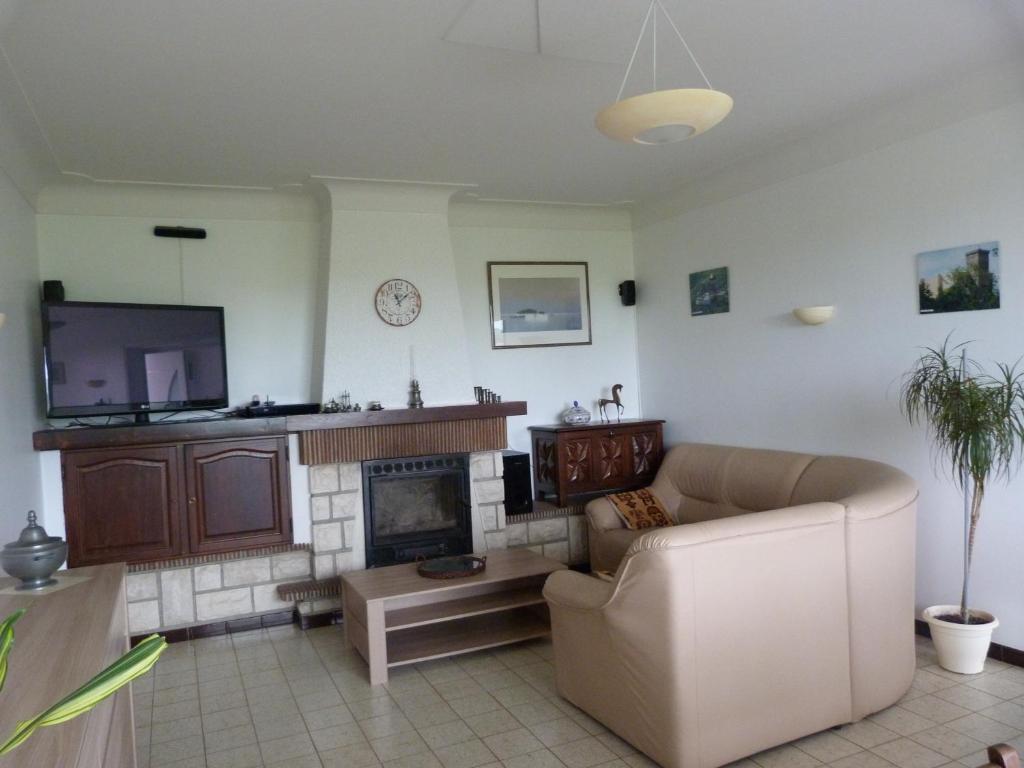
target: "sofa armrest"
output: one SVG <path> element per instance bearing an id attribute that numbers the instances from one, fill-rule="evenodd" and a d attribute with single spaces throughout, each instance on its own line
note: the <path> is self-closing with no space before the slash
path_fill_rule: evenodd
<path id="1" fill-rule="evenodd" d="M 587 503 L 585 507 L 585 513 L 591 527 L 597 531 L 603 531 L 625 529 L 624 524 L 611 501 L 606 497 L 600 497 Z"/>
<path id="2" fill-rule="evenodd" d="M 546 581 L 543 590 L 543 595 L 547 601 L 561 608 L 584 611 L 595 611 L 600 609 L 609 601 L 615 590 L 614 583 L 569 570 L 561 570 L 551 574 Z"/>

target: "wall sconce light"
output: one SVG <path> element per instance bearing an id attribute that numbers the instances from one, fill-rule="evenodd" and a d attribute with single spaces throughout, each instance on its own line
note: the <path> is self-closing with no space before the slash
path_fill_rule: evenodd
<path id="1" fill-rule="evenodd" d="M 834 316 L 835 307 L 831 305 L 820 305 L 816 306 L 802 307 L 793 309 L 793 315 L 803 323 L 809 325 L 819 325 L 828 322 Z"/>
<path id="2" fill-rule="evenodd" d="M 6 317 L 5 313 L 0 312 L 0 328 L 2 328 L 4 324 Z"/>

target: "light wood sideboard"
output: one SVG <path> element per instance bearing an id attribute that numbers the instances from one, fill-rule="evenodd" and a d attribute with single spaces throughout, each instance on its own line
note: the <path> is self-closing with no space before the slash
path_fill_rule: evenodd
<path id="1" fill-rule="evenodd" d="M 368 661 L 371 685 L 387 683 L 389 669 L 407 664 L 480 650 L 544 636 L 550 633 L 549 615 L 541 590 L 548 574 L 568 566 L 525 549 L 488 552 L 486 571 L 475 576 L 445 580 L 430 579 L 419 576 L 413 563 L 342 574 L 344 624 L 346 640 Z"/>
<path id="2" fill-rule="evenodd" d="M 76 577 L 84 580 L 51 593 L 6 595 L 7 589 L 19 583 L 14 579 L 0 577 L 0 618 L 19 608 L 29 609 L 15 625 L 15 643 L 9 659 L 8 679 L 0 696 L 0 738 L 7 739 L 19 721 L 35 716 L 90 679 L 129 649 L 127 622 L 124 565 L 119 563 L 61 571 L 57 577 Z M 0 768 L 59 766 L 67 768 L 132 768 L 136 766 L 131 688 L 127 686 L 89 712 L 64 723 L 38 730 L 14 751 L 0 758 Z"/>

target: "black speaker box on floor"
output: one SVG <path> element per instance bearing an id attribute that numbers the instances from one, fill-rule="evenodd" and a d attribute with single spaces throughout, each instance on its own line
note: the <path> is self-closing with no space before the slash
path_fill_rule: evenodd
<path id="1" fill-rule="evenodd" d="M 619 294 L 621 298 L 621 301 L 624 306 L 634 306 L 636 303 L 636 284 L 634 280 L 627 280 L 619 284 Z"/>
<path id="2" fill-rule="evenodd" d="M 506 515 L 514 515 L 530 513 L 533 509 L 532 496 L 530 457 L 529 453 L 512 450 L 503 450 L 503 472 Z"/>
<path id="3" fill-rule="evenodd" d="M 62 281 L 58 280 L 45 280 L 42 285 L 43 300 L 47 302 L 60 302 L 65 300 L 65 293 Z"/>

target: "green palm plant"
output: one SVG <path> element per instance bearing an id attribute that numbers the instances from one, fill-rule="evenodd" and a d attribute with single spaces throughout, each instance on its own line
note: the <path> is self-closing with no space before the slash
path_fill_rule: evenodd
<path id="1" fill-rule="evenodd" d="M 131 650 L 80 687 L 35 717 L 18 723 L 13 734 L 0 744 L 0 756 L 9 753 L 31 736 L 38 728 L 50 726 L 65 722 L 87 712 L 128 683 L 149 671 L 154 665 L 167 646 L 166 639 L 155 634 L 146 638 Z M 5 682 L 9 656 L 14 644 L 14 624 L 25 614 L 25 609 L 19 609 L 0 623 L 0 692 Z"/>
<path id="2" fill-rule="evenodd" d="M 989 482 L 993 480 L 1008 480 L 1020 466 L 1024 436 L 1024 374 L 1017 372 L 1017 365 L 997 364 L 997 374 L 989 374 L 968 355 L 968 342 L 952 345 L 948 336 L 939 348 L 927 348 L 904 378 L 900 396 L 901 410 L 912 426 L 923 422 L 932 437 L 937 454 L 948 460 L 953 482 L 964 497 L 964 570 L 959 619 L 962 624 L 971 623 L 968 596 L 975 541 L 983 501 Z"/>

